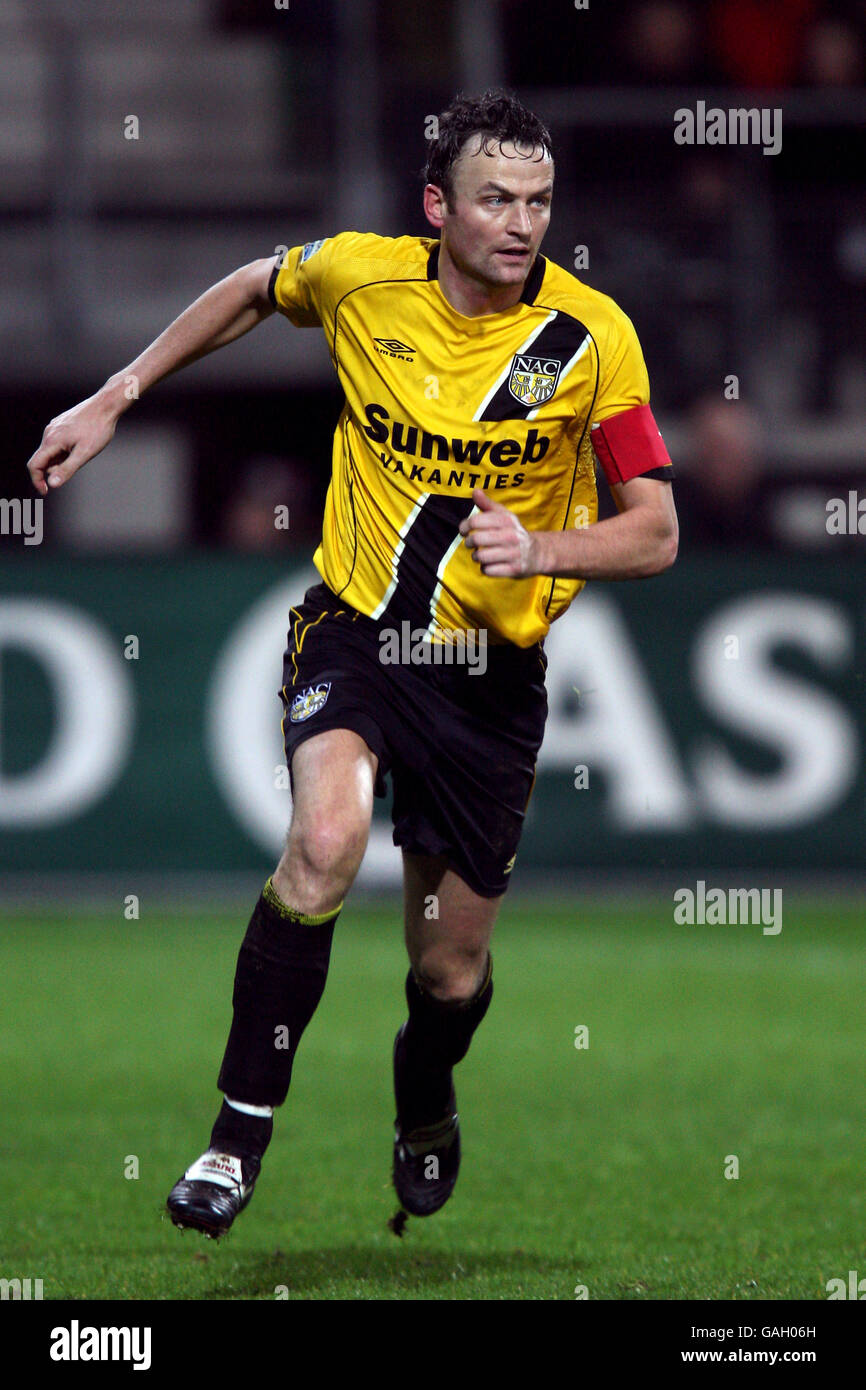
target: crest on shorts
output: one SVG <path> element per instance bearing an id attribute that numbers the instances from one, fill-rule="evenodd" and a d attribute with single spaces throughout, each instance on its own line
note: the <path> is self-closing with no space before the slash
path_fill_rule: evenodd
<path id="1" fill-rule="evenodd" d="M 290 722 L 303 722 L 320 710 L 326 702 L 331 688 L 331 682 L 319 684 L 315 687 L 308 687 L 295 695 L 292 701 L 290 716 Z"/>
<path id="2" fill-rule="evenodd" d="M 512 361 L 509 378 L 509 392 L 521 404 L 531 408 L 542 404 L 548 400 L 555 391 L 562 365 L 561 360 L 516 354 Z"/>

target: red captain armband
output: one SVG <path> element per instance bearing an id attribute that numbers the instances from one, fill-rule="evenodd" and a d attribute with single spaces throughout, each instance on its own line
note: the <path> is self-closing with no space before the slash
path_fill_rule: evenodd
<path id="1" fill-rule="evenodd" d="M 649 405 L 645 404 L 630 408 L 592 427 L 590 436 L 594 451 L 610 485 L 624 483 L 638 476 L 647 476 L 664 480 L 674 478 L 672 463 Z"/>

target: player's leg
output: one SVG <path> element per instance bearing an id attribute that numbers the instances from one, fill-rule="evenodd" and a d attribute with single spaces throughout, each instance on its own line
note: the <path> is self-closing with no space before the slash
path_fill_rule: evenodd
<path id="1" fill-rule="evenodd" d="M 456 1183 L 460 1160 L 460 1137 L 452 1070 L 467 1054 L 473 1035 L 487 1011 L 492 995 L 492 959 L 488 947 L 501 898 L 479 896 L 447 863 L 445 857 L 404 853 L 405 936 L 411 966 L 405 983 L 409 1014 L 394 1043 L 394 1078 L 397 1115 L 394 1157 L 394 1183 L 404 1208 L 416 1215 L 430 1214 L 444 1205 Z"/>
<path id="2" fill-rule="evenodd" d="M 168 1204 L 173 1221 L 217 1235 L 225 1231 L 250 1197 L 272 1130 L 273 1108 L 283 1103 L 288 1092 L 296 1049 L 324 991 L 333 932 L 344 898 L 359 869 L 369 837 L 377 759 L 359 735 L 347 729 L 333 729 L 307 739 L 295 749 L 292 759 L 294 807 L 286 848 L 256 905 L 239 953 L 234 985 L 232 1026 L 218 1081 L 225 1098 L 211 1136 L 210 1148 L 173 1188 Z"/>
<path id="3" fill-rule="evenodd" d="M 450 866 L 445 856 L 425 855 L 404 851 L 404 932 L 410 967 L 410 980 L 446 1011 L 460 1011 L 478 995 L 489 975 L 489 945 L 502 897 L 481 896 Z"/>
<path id="4" fill-rule="evenodd" d="M 334 927 L 345 897 L 361 864 L 369 835 L 377 759 L 361 738 L 349 729 L 334 729 L 312 737 L 297 747 L 292 758 L 293 814 L 285 851 L 257 905 L 241 949 L 235 981 L 233 1025 L 217 1085 L 234 1100 L 260 1106 L 280 1105 L 287 1094 L 296 1047 L 320 1000 L 325 984 Z"/>

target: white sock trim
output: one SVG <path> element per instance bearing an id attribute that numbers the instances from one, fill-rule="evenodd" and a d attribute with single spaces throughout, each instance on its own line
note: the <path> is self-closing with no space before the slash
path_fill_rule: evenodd
<path id="1" fill-rule="evenodd" d="M 235 1110 L 248 1115 L 264 1118 L 272 1118 L 274 1111 L 272 1106 L 261 1106 L 253 1105 L 237 1101 L 225 1096 L 226 1103 Z"/>

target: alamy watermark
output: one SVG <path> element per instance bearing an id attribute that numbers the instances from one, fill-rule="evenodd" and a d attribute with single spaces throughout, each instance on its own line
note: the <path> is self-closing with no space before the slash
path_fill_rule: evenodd
<path id="1" fill-rule="evenodd" d="M 866 497 L 861 498 L 854 489 L 848 491 L 847 498 L 830 498 L 826 504 L 826 532 L 831 535 L 866 535 Z"/>
<path id="2" fill-rule="evenodd" d="M 0 1278 L 0 1300 L 27 1301 L 34 1300 L 38 1301 L 43 1299 L 43 1278 L 27 1278 L 15 1277 L 13 1278 Z"/>
<path id="3" fill-rule="evenodd" d="M 468 667 L 470 675 L 484 674 L 487 668 L 487 633 L 485 629 L 447 629 L 434 625 L 433 629 L 413 628 L 409 620 L 403 620 L 399 628 L 383 628 L 379 634 L 380 648 L 379 659 L 384 664 L 427 665 L 460 665 Z"/>
<path id="4" fill-rule="evenodd" d="M 81 1326 L 77 1319 L 73 1319 L 68 1327 L 61 1325 L 52 1329 L 49 1356 L 54 1361 L 115 1361 L 131 1362 L 134 1370 L 149 1370 L 151 1363 L 152 1331 L 151 1327 L 127 1326 Z"/>
<path id="5" fill-rule="evenodd" d="M 677 924 L 742 925 L 761 924 L 765 935 L 775 935 L 782 931 L 782 889 L 707 888 L 705 880 L 698 880 L 695 888 L 678 888 L 674 894 L 674 920 Z"/>
<path id="6" fill-rule="evenodd" d="M 858 1270 L 849 1270 L 847 1274 L 847 1281 L 840 1277 L 832 1278 L 828 1280 L 825 1286 L 829 1301 L 838 1300 L 851 1300 L 862 1301 L 866 1300 L 866 1278 L 860 1278 Z"/>
<path id="7" fill-rule="evenodd" d="M 728 110 L 712 107 L 708 109 L 705 101 L 698 100 L 694 109 L 681 107 L 674 112 L 674 141 L 681 145 L 762 145 L 764 155 L 777 155 L 782 149 L 782 108 L 732 108 Z"/>
<path id="8" fill-rule="evenodd" d="M 43 538 L 43 499 L 0 498 L 0 535 L 23 535 L 25 545 L 40 545 Z"/>

